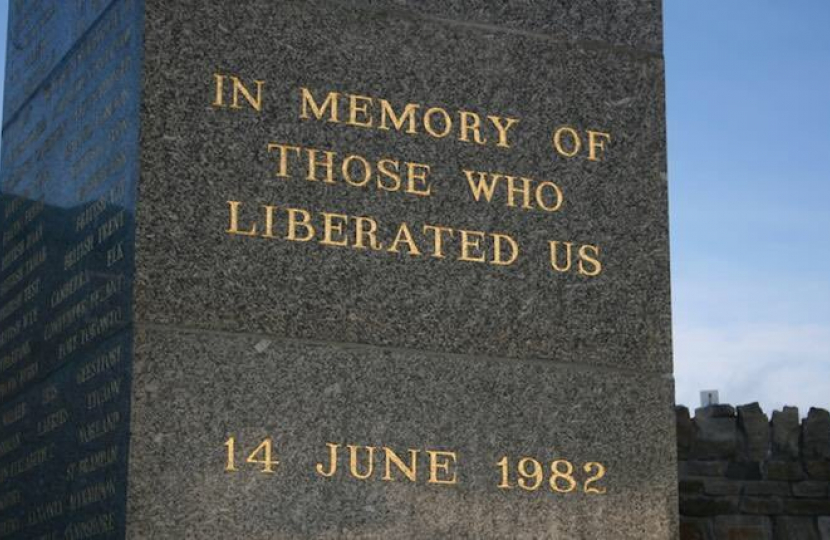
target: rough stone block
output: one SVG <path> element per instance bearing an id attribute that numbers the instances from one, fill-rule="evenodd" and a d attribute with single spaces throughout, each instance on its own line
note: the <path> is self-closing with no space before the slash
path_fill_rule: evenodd
<path id="1" fill-rule="evenodd" d="M 702 494 L 704 493 L 704 484 L 703 480 L 699 479 L 680 479 L 679 486 L 679 490 L 681 494 L 691 495 Z"/>
<path id="2" fill-rule="evenodd" d="M 737 407 L 738 424 L 739 430 L 742 436 L 742 456 L 750 461 L 760 462 L 765 460 L 770 450 L 770 429 L 769 420 L 767 416 L 763 411 L 758 403 L 756 403 Z"/>
<path id="3" fill-rule="evenodd" d="M 765 469 L 764 474 L 767 479 L 775 481 L 789 481 L 791 482 L 804 480 L 806 476 L 802 464 L 796 461 L 769 461 L 764 464 Z"/>
<path id="4" fill-rule="evenodd" d="M 775 518 L 774 522 L 775 540 L 821 540 L 817 528 L 815 518 L 788 517 L 782 516 Z"/>
<path id="5" fill-rule="evenodd" d="M 692 518 L 681 516 L 680 523 L 680 540 L 712 540 L 713 536 L 712 525 L 709 519 Z"/>
<path id="6" fill-rule="evenodd" d="M 745 496 L 741 499 L 740 508 L 741 513 L 757 515 L 778 515 L 783 513 L 784 509 L 784 503 L 782 499 L 778 497 L 767 496 L 767 497 Z"/>
<path id="7" fill-rule="evenodd" d="M 737 457 L 739 445 L 737 426 L 737 419 L 731 406 L 725 405 L 716 405 L 697 409 L 694 420 L 697 430 L 692 450 L 693 458 L 701 460 L 731 460 Z"/>
<path id="8" fill-rule="evenodd" d="M 820 536 L 820 540 L 830 540 L 830 517 L 818 517 L 818 527 Z"/>
<path id="9" fill-rule="evenodd" d="M 783 411 L 774 411 L 772 415 L 771 425 L 772 431 L 772 452 L 774 457 L 796 459 L 800 458 L 799 443 L 801 434 L 801 430 L 799 414 L 797 407 L 784 407 Z"/>
<path id="10" fill-rule="evenodd" d="M 715 404 L 697 408 L 695 411 L 695 420 L 702 417 L 715 418 L 736 418 L 736 409 L 732 405 L 726 404 Z"/>
<path id="11" fill-rule="evenodd" d="M 752 496 L 773 496 L 786 497 L 792 495 L 790 483 L 781 481 L 756 481 L 754 482 L 746 482 L 744 485 L 744 494 Z"/>
<path id="12" fill-rule="evenodd" d="M 804 515 L 815 516 L 830 515 L 830 499 L 826 498 L 820 499 L 794 499 L 786 499 L 784 513 L 791 515 Z"/>
<path id="13" fill-rule="evenodd" d="M 803 423 L 803 443 L 802 452 L 804 460 L 830 460 L 830 414 L 827 410 L 815 408 L 811 408 L 806 419 Z"/>
<path id="14" fill-rule="evenodd" d="M 757 462 L 747 462 L 739 461 L 730 463 L 727 469 L 726 477 L 733 479 L 755 481 L 762 479 L 761 464 Z"/>
<path id="15" fill-rule="evenodd" d="M 679 462 L 679 469 L 681 478 L 690 477 L 725 477 L 729 464 L 727 461 L 696 461 L 689 461 Z"/>
<path id="16" fill-rule="evenodd" d="M 704 490 L 706 494 L 715 496 L 738 495 L 743 491 L 743 482 L 729 479 L 707 478 L 703 478 Z"/>
<path id="17" fill-rule="evenodd" d="M 677 429 L 678 459 L 683 460 L 689 459 L 696 434 L 696 428 L 690 417 L 689 408 L 682 406 L 675 407 Z"/>
<path id="18" fill-rule="evenodd" d="M 828 496 L 828 487 L 830 483 L 819 481 L 805 481 L 792 484 L 792 491 L 794 496 L 802 498 L 820 498 Z"/>
<path id="19" fill-rule="evenodd" d="M 739 510 L 739 499 L 737 496 L 733 497 L 714 497 L 702 495 L 680 495 L 680 515 L 702 517 L 725 515 L 736 514 Z"/>
<path id="20" fill-rule="evenodd" d="M 715 519 L 715 540 L 773 540 L 773 532 L 771 519 L 767 517 L 757 516 L 744 516 L 735 515 L 731 516 L 720 516 Z"/>
<path id="21" fill-rule="evenodd" d="M 830 460 L 807 460 L 804 464 L 806 470 L 809 477 L 816 480 L 830 481 Z"/>

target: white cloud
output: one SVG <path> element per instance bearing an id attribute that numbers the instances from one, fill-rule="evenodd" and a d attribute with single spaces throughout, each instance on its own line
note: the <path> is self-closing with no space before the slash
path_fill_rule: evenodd
<path id="1" fill-rule="evenodd" d="M 812 406 L 830 409 L 830 326 L 815 324 L 736 324 L 724 323 L 718 326 L 689 325 L 678 322 L 674 329 L 675 371 L 677 383 L 677 402 L 693 408 L 699 405 L 699 390 L 719 389 L 721 402 L 737 405 L 758 401 L 768 414 L 784 405 L 798 406 L 803 417 Z"/>

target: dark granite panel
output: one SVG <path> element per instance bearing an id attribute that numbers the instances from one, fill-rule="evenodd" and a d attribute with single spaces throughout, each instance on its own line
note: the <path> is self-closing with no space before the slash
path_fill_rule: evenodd
<path id="1" fill-rule="evenodd" d="M 138 170 L 139 106 L 143 4 L 133 0 L 120 0 L 107 8 L 100 2 L 31 2 L 14 4 L 13 25 L 17 33 L 39 13 L 52 13 L 26 39 L 46 40 L 38 47 L 49 77 L 37 79 L 40 67 L 26 66 L 16 75 L 17 52 L 10 53 L 11 80 L 19 76 L 7 104 L 18 105 L 19 90 L 31 82 L 37 89 L 9 120 L 4 129 L 0 186 L 0 401 L 3 421 L 0 437 L 0 536 L 18 538 L 118 538 L 124 535 L 131 351 L 132 289 L 134 270 L 135 199 Z M 70 42 L 82 35 L 76 47 Z"/>
<path id="2" fill-rule="evenodd" d="M 131 304 L 133 273 L 135 188 L 138 171 L 138 115 L 140 68 L 141 11 L 135 2 L 128 0 L 108 11 L 87 37 L 100 45 L 81 59 L 71 56 L 5 130 L 0 177 L 0 228 L 3 253 L 0 270 L 0 400 L 21 391 L 126 326 L 132 318 Z"/>
<path id="3" fill-rule="evenodd" d="M 128 536 L 136 538 L 235 538 L 258 539 L 435 538 L 661 539 L 675 538 L 676 482 L 671 382 L 665 378 L 533 362 L 486 358 L 459 358 L 370 347 L 288 342 L 267 336 L 178 331 L 137 324 L 130 466 Z M 546 482 L 536 491 L 521 490 L 510 472 L 510 489 L 500 489 L 499 459 L 503 456 L 533 456 L 548 465 L 557 457 L 578 463 L 579 486 L 584 486 L 583 462 L 597 461 L 607 465 L 607 475 L 594 486 L 607 493 L 553 493 Z M 361 481 L 344 473 L 345 461 L 331 479 L 316 473 L 316 464 L 328 461 L 326 443 L 393 448 L 408 461 L 407 449 L 421 450 L 415 483 L 394 472 L 394 481 L 386 481 L 382 458 L 369 480 Z M 455 485 L 430 484 L 426 450 L 455 452 Z M 245 458 L 263 438 L 272 437 L 273 474 L 259 472 L 262 465 L 245 463 Z M 233 435 L 236 472 L 227 472 L 227 447 L 222 445 Z"/>
<path id="4" fill-rule="evenodd" d="M 342 7 L 325 2 L 274 3 L 254 0 L 199 6 L 199 17 L 193 17 L 193 4 L 155 1 L 148 3 L 147 68 L 145 72 L 136 296 L 139 321 L 232 331 L 249 330 L 294 337 L 511 357 L 529 357 L 668 373 L 671 367 L 662 59 L 636 57 L 611 50 L 553 44 L 538 37 L 486 31 Z M 229 235 L 229 200 L 242 201 L 241 227 L 261 219 L 261 205 L 307 209 L 319 220 L 321 211 L 375 217 L 388 247 L 400 222 L 506 233 L 520 241 L 523 256 L 511 267 L 381 252 Z M 510 148 L 416 135 L 299 119 L 300 88 L 384 97 L 401 109 L 408 102 L 520 119 Z M 266 148 L 273 142 L 358 154 L 373 159 L 388 157 L 432 165 L 433 197 L 306 181 L 298 171 L 288 180 L 275 177 L 276 159 Z M 472 200 L 461 169 L 466 167 L 556 181 L 565 192 L 565 203 L 558 213 L 509 209 L 502 198 L 492 205 Z M 262 114 L 211 107 L 216 71 L 266 80 Z M 564 125 L 612 132 L 613 140 L 604 161 L 558 158 L 550 140 L 555 128 Z M 596 278 L 551 270 L 547 244 L 554 239 L 601 246 L 604 272 Z M 449 251 L 459 253 L 458 231 Z"/>
<path id="5" fill-rule="evenodd" d="M 540 33 L 555 39 L 632 47 L 646 52 L 658 54 L 662 52 L 662 0 L 523 0 L 519 1 L 465 0 L 341 0 L 344 4 L 357 6 L 366 5 L 389 10 L 399 9 L 463 23 L 475 23 L 498 26 L 514 30 Z"/>
<path id="6" fill-rule="evenodd" d="M 109 0 L 10 0 L 9 6 L 8 43 L 6 65 L 4 123 L 8 123 L 9 119 L 47 77 L 113 1 Z"/>
<path id="7" fill-rule="evenodd" d="M 130 362 L 133 333 L 126 331 L 91 350 L 81 359 L 52 373 L 38 385 L 11 400 L 5 400 L 0 408 L 0 529 L 3 538 L 124 538 L 129 407 Z M 96 531 L 101 534 L 82 536 L 90 531 Z"/>

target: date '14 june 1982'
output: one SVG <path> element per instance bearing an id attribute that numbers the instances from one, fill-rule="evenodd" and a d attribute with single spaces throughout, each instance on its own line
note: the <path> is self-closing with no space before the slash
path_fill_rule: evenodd
<path id="1" fill-rule="evenodd" d="M 459 462 L 457 452 L 445 450 L 411 449 L 396 451 L 390 448 L 326 443 L 325 458 L 317 463 L 314 468 L 317 475 L 326 478 L 343 477 L 364 481 L 376 480 L 387 481 L 399 480 L 436 485 L 455 485 L 459 483 Z M 587 462 L 579 465 L 567 459 L 542 460 L 527 456 L 513 457 L 506 455 L 495 463 L 498 481 L 496 487 L 503 490 L 517 489 L 530 492 L 544 490 L 559 494 L 579 493 L 592 494 L 604 494 L 608 491 L 602 482 L 606 474 L 606 467 L 600 462 Z M 244 469 L 266 474 L 277 474 L 280 463 L 273 449 L 272 437 L 266 438 L 246 449 L 231 435 L 224 444 L 226 449 L 225 472 L 238 473 Z"/>

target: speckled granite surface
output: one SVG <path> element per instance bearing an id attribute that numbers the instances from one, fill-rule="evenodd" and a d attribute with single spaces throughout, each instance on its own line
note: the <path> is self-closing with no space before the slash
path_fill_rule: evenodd
<path id="1" fill-rule="evenodd" d="M 676 478 L 672 396 L 663 69 L 659 2 L 278 2 L 247 0 L 230 4 L 148 2 L 136 293 L 137 327 L 129 520 L 134 537 L 224 535 L 251 538 L 556 538 L 669 539 L 676 535 Z M 378 236 L 388 247 L 400 223 L 504 233 L 519 241 L 521 255 L 512 266 L 454 261 L 451 241 L 443 258 L 286 240 L 286 208 L 308 211 L 319 230 L 321 212 L 370 217 L 378 223 Z M 504 148 L 491 125 L 487 144 L 429 136 L 422 125 L 413 133 L 359 128 L 335 122 L 301 118 L 303 87 L 321 104 L 329 92 L 403 105 L 520 119 Z M 372 163 L 384 158 L 430 164 L 430 197 L 305 179 L 304 157 L 297 157 L 278 178 L 279 160 L 269 143 L 336 152 L 336 160 L 355 153 Z M 375 447 L 375 467 L 383 469 L 382 449 L 453 451 L 459 480 L 451 486 L 429 484 L 429 463 L 421 460 L 418 481 L 383 481 L 381 470 L 365 481 L 350 475 L 345 454 L 338 474 L 328 479 L 314 467 L 325 462 L 327 443 Z M 491 205 L 472 200 L 462 169 L 491 171 L 557 182 L 565 199 L 558 212 L 510 209 L 498 195 Z M 499 459 L 511 459 L 572 460 L 579 481 L 574 493 L 558 493 L 544 477 L 541 489 L 500 488 Z M 601 246 L 603 271 L 596 277 L 552 271 L 547 250 L 551 239 Z M 602 160 L 564 159 L 553 152 L 552 133 L 563 125 L 612 133 Z M 270 436 L 280 461 L 273 476 L 248 469 L 225 473 L 227 441 L 250 446 Z M 234 75 L 253 90 L 254 79 L 264 81 L 260 111 L 245 103 L 236 111 L 215 104 L 215 74 Z M 588 461 L 607 467 L 600 494 L 584 492 Z M 275 238 L 262 237 L 264 206 L 274 207 Z M 239 227 L 230 225 L 231 201 L 235 201 Z M 257 226 L 259 234 L 228 234 Z"/>
<path id="2" fill-rule="evenodd" d="M 0 495 L 0 533 L 79 538 L 263 539 L 382 538 L 659 539 L 677 537 L 677 487 L 674 431 L 661 5 L 659 0 L 449 0 L 41 1 L 13 1 L 2 171 L 2 236 L 0 362 L 1 421 L 0 474 L 15 484 Z M 341 99 L 337 122 L 301 116 L 304 87 L 320 106 L 332 91 Z M 503 175 L 490 203 L 475 198 L 464 170 Z M 307 181 L 308 147 L 338 162 L 331 181 Z M 376 129 L 385 102 L 399 114 L 414 103 L 412 128 Z M 575 246 L 572 264 L 561 272 L 550 266 L 551 241 Z M 390 189 L 389 167 L 416 172 L 410 191 Z M 556 153 L 553 133 L 565 126 L 565 150 L 583 137 L 573 159 Z M 350 185 L 342 176 L 360 173 L 362 160 L 374 170 L 365 185 Z M 350 100 L 358 106 L 354 119 L 373 117 L 371 129 L 345 124 Z M 590 131 L 609 134 L 591 160 Z M 275 144 L 292 146 L 284 174 Z M 233 109 L 234 76 L 247 90 Z M 327 468 L 328 451 L 339 456 L 337 472 Z M 358 168 L 338 168 L 347 155 Z M 514 188 L 531 185 L 527 200 Z"/>

